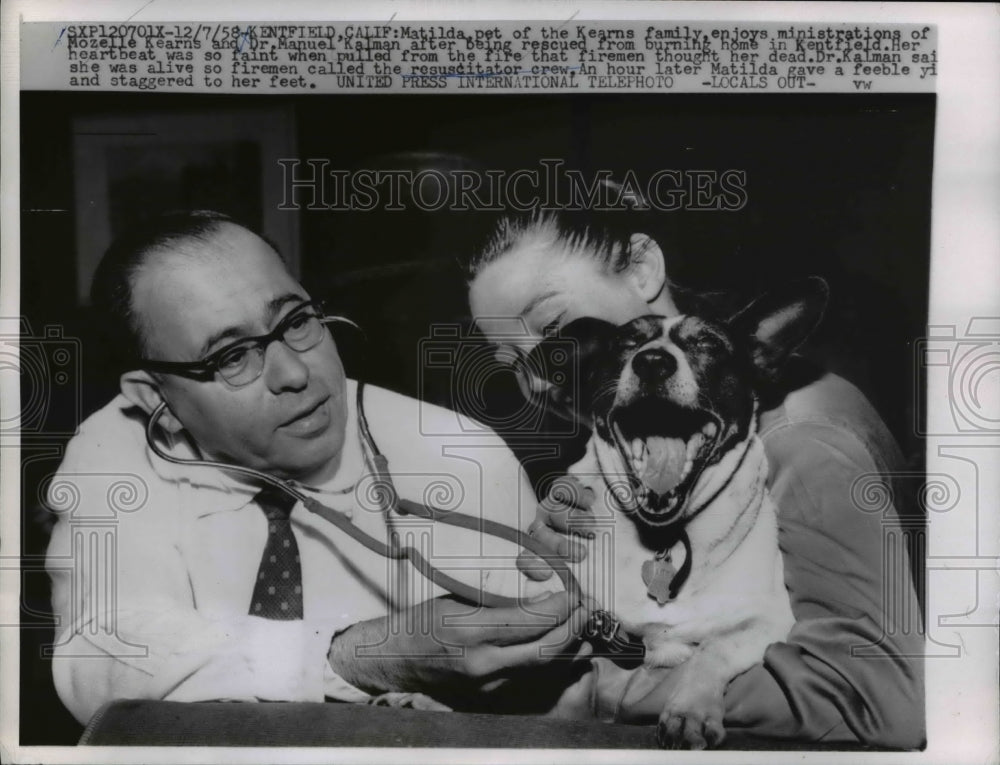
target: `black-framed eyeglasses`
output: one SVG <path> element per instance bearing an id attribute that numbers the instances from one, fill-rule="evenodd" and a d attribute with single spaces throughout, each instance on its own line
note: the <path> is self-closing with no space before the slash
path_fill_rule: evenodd
<path id="1" fill-rule="evenodd" d="M 258 379 L 263 372 L 267 347 L 279 340 L 291 349 L 299 353 L 307 351 L 318 345 L 327 333 L 325 325 L 334 322 L 354 323 L 344 317 L 324 315 L 323 304 L 317 300 L 301 304 L 290 312 L 267 334 L 242 339 L 214 352 L 202 360 L 193 362 L 180 362 L 140 359 L 139 364 L 146 370 L 178 375 L 201 381 L 211 381 L 217 374 L 232 387 L 242 387 Z"/>

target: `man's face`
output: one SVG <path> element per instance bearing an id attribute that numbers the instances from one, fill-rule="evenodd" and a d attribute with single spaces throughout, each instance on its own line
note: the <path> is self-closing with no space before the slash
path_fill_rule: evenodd
<path id="1" fill-rule="evenodd" d="M 307 483 L 320 483 L 335 474 L 343 444 L 347 409 L 344 372 L 332 337 L 327 332 L 320 344 L 300 354 L 278 341 L 267 347 L 264 369 L 259 379 L 236 389 L 218 377 L 206 383 L 166 373 L 159 387 L 170 408 L 208 457 L 247 466 Z M 288 313 L 310 297 L 288 273 L 275 252 L 261 239 L 235 224 L 224 223 L 208 242 L 190 241 L 179 246 L 173 255 L 156 259 L 136 274 L 132 300 L 143 329 L 148 357 L 170 361 L 195 361 L 242 338 L 268 333 Z"/>

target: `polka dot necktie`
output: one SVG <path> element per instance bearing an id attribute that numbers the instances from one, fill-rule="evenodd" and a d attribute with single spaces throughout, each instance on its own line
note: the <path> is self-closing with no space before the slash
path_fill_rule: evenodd
<path id="1" fill-rule="evenodd" d="M 258 572 L 250 608 L 250 615 L 279 620 L 303 619 L 302 578 L 299 551 L 292 529 L 289 516 L 296 501 L 293 497 L 275 488 L 269 487 L 260 492 L 254 500 L 262 509 L 268 521 L 268 535 Z"/>

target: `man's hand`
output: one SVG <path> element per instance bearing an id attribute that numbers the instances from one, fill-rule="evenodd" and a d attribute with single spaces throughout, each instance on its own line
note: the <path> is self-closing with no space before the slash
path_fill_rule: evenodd
<path id="1" fill-rule="evenodd" d="M 554 482 L 548 494 L 538 505 L 535 519 L 527 530 L 532 539 L 547 548 L 553 554 L 576 563 L 586 557 L 586 549 L 584 545 L 571 539 L 571 533 L 590 537 L 594 534 L 586 528 L 591 519 L 588 512 L 596 498 L 592 489 L 585 487 L 573 476 L 563 476 Z M 526 577 L 543 582 L 552 576 L 552 570 L 543 560 L 528 550 L 523 550 L 518 558 L 517 565 Z"/>
<path id="2" fill-rule="evenodd" d="M 509 608 L 476 608 L 446 597 L 426 601 L 406 612 L 356 624 L 333 639 L 328 656 L 331 667 L 346 681 L 374 695 L 394 691 L 425 693 L 439 699 L 459 699 L 497 690 L 511 678 L 547 668 L 558 658 L 569 659 L 579 646 L 579 634 L 588 615 L 587 608 L 571 602 L 563 591 Z"/>

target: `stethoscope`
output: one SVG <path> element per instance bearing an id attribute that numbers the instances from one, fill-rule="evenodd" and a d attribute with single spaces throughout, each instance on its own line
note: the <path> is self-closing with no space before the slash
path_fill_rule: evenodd
<path id="1" fill-rule="evenodd" d="M 254 468 L 212 460 L 176 457 L 167 453 L 155 442 L 155 425 L 168 407 L 163 401 L 152 413 L 146 427 L 146 439 L 151 450 L 163 460 L 180 465 L 207 467 L 237 473 L 274 487 L 296 499 L 309 511 L 323 518 L 374 553 L 393 560 L 408 560 L 420 574 L 447 592 L 474 605 L 493 608 L 519 606 L 523 601 L 478 589 L 449 576 L 435 567 L 413 546 L 399 546 L 395 538 L 388 544 L 359 529 L 344 515 L 299 490 L 291 483 Z M 583 594 L 579 582 L 563 560 L 553 555 L 530 535 L 509 526 L 487 519 L 444 510 L 405 499 L 398 495 L 390 473 L 387 458 L 380 451 L 371 433 L 363 405 L 364 382 L 357 381 L 357 413 L 359 430 L 368 466 L 374 478 L 372 491 L 386 519 L 395 514 L 422 518 L 498 537 L 530 551 L 543 560 L 559 578 L 573 603 L 583 604 Z M 644 650 L 641 643 L 630 638 L 616 618 L 606 610 L 594 610 L 581 635 L 597 649 L 604 646 L 608 655 L 635 657 L 641 656 Z"/>

